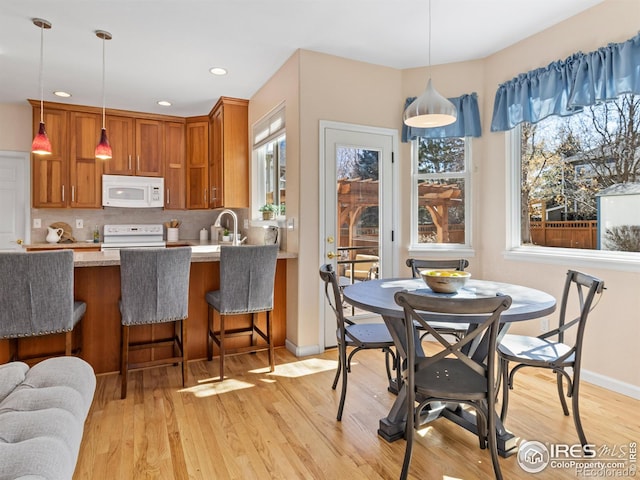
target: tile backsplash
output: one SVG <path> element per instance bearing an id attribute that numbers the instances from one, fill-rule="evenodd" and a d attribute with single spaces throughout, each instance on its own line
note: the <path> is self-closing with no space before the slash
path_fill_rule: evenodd
<path id="1" fill-rule="evenodd" d="M 173 219 L 180 221 L 179 234 L 179 239 L 190 240 L 199 239 L 199 233 L 202 228 L 206 228 L 208 232 L 221 210 L 177 210 L 151 209 L 131 209 L 106 207 L 102 209 L 31 209 L 31 223 L 35 219 L 41 219 L 41 228 L 32 228 L 30 244 L 43 243 L 47 234 L 47 227 L 53 223 L 64 222 L 71 226 L 74 238 L 80 242 L 92 239 L 94 227 L 98 226 L 100 233 L 100 242 L 103 237 L 103 225 L 108 224 L 163 224 Z M 243 225 L 248 213 L 248 209 L 233 209 L 238 217 L 238 229 L 242 236 L 248 235 Z M 222 220 L 223 227 L 228 222 L 228 228 L 232 228 L 230 216 L 226 215 Z M 83 229 L 76 228 L 76 220 L 82 220 Z"/>

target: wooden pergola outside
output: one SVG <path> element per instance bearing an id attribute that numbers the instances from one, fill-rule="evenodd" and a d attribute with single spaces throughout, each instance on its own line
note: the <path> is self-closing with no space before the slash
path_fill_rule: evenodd
<path id="1" fill-rule="evenodd" d="M 338 233 L 337 246 L 342 247 L 354 247 L 355 229 L 365 208 L 379 205 L 379 184 L 378 180 L 355 178 L 353 179 L 339 179 L 337 187 L 338 197 Z M 449 243 L 449 207 L 462 204 L 462 193 L 457 184 L 437 184 L 427 182 L 419 184 L 418 206 L 428 209 L 436 227 L 437 242 L 442 243 Z M 348 226 L 347 238 L 343 238 L 341 234 L 343 226 Z"/>

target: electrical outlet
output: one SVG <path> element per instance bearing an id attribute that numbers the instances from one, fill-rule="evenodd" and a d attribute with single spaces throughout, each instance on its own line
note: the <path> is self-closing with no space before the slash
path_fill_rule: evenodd
<path id="1" fill-rule="evenodd" d="M 33 220 L 33 227 L 31 227 L 35 229 L 37 228 L 41 228 L 41 219 L 37 218 L 36 218 L 34 219 Z"/>
<path id="2" fill-rule="evenodd" d="M 540 321 L 540 329 L 542 333 L 545 333 L 549 331 L 549 319 L 547 318 L 542 318 Z"/>
<path id="3" fill-rule="evenodd" d="M 79 229 L 83 229 L 83 219 L 76 219 L 75 222 L 75 228 Z"/>
<path id="4" fill-rule="evenodd" d="M 247 230 L 249 227 L 249 221 L 248 219 L 244 219 L 243 225 L 245 230 Z"/>

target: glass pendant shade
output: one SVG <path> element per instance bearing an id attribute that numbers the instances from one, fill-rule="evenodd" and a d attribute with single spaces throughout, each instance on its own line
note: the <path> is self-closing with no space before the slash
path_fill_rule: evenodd
<path id="1" fill-rule="evenodd" d="M 38 132 L 34 138 L 32 144 L 32 153 L 40 155 L 47 155 L 52 153 L 52 147 L 46 132 L 45 128 L 43 112 L 43 70 L 44 48 L 44 37 L 43 33 L 45 29 L 50 29 L 52 25 L 46 20 L 38 18 L 33 18 L 32 23 L 40 29 L 41 38 L 40 41 L 40 57 L 39 74 L 40 96 L 40 120 Z"/>
<path id="2" fill-rule="evenodd" d="M 429 78 L 426 90 L 408 106 L 404 112 L 403 119 L 404 123 L 411 127 L 426 128 L 439 127 L 449 125 L 455 122 L 457 118 L 457 111 L 455 106 L 451 102 L 436 91 L 432 84 L 431 78 Z"/>
<path id="3" fill-rule="evenodd" d="M 32 144 L 32 153 L 41 155 L 50 154 L 52 153 L 52 149 L 51 144 L 46 132 L 44 123 L 40 121 L 38 134 L 34 138 Z"/>
<path id="4" fill-rule="evenodd" d="M 112 150 L 109 143 L 106 132 L 106 128 L 102 128 L 101 133 L 100 141 L 95 150 L 95 157 L 102 160 L 107 160 L 112 158 Z"/>

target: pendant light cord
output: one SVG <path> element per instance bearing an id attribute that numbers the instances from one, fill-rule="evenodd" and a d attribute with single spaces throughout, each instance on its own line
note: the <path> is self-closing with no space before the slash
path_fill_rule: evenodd
<path id="1" fill-rule="evenodd" d="M 428 71 L 428 77 L 431 78 L 431 39 L 432 35 L 431 6 L 431 0 L 429 0 L 428 3 Z"/>
<path id="2" fill-rule="evenodd" d="M 102 128 L 105 129 L 105 64 L 106 66 L 105 57 L 105 35 L 102 38 L 103 47 L 102 58 L 102 100 L 103 106 L 102 111 L 103 109 L 102 116 Z"/>
<path id="3" fill-rule="evenodd" d="M 40 26 L 41 31 L 40 52 L 39 78 L 40 86 L 41 97 L 40 104 L 40 123 L 44 123 L 43 120 L 43 98 L 44 94 L 43 81 L 43 47 L 44 43 L 43 38 L 44 27 L 44 23 L 41 23 Z"/>

